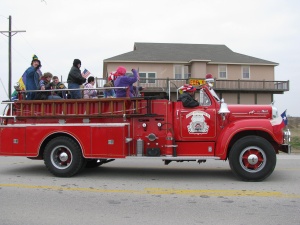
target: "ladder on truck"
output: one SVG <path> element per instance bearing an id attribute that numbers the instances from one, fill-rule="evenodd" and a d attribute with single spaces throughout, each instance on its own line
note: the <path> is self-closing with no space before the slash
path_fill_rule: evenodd
<path id="1" fill-rule="evenodd" d="M 8 104 L 8 110 L 6 114 L 1 116 L 1 118 L 12 118 L 16 119 L 29 118 L 65 118 L 70 117 L 74 118 L 109 117 L 133 117 L 142 116 L 151 113 L 151 99 L 144 98 L 148 101 L 142 101 L 144 97 L 132 98 L 123 97 L 125 98 L 107 98 L 85 99 L 70 99 L 48 100 L 18 100 L 13 102 L 11 101 L 3 101 L 2 104 Z"/>

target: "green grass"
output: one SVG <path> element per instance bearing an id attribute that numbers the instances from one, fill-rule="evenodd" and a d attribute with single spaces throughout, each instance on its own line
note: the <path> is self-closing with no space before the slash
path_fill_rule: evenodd
<path id="1" fill-rule="evenodd" d="M 300 137 L 298 136 L 293 136 L 295 137 L 291 137 L 291 143 L 292 149 L 296 149 L 300 150 Z"/>
<path id="2" fill-rule="evenodd" d="M 293 128 L 290 129 L 291 133 L 291 142 L 292 150 L 296 149 L 299 150 L 300 150 L 300 133 L 299 129 Z"/>

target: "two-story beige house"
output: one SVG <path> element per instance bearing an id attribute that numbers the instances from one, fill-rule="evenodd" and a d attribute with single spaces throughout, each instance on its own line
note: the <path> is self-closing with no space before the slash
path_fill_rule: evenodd
<path id="1" fill-rule="evenodd" d="M 152 43 L 135 43 L 133 51 L 115 56 L 104 60 L 104 77 L 121 65 L 126 67 L 129 72 L 131 68 L 135 68 L 139 70 L 140 80 L 139 85 L 144 87 L 145 94 L 152 95 L 159 92 L 167 92 L 169 84 L 173 93 L 176 92 L 176 88 L 194 79 L 204 79 L 206 74 L 211 73 L 216 80 L 214 86 L 216 91 L 220 97 L 225 99 L 227 103 L 238 104 L 270 104 L 273 100 L 273 94 L 282 94 L 289 89 L 289 81 L 275 81 L 274 69 L 277 63 L 257 58 L 234 52 L 225 45 L 195 44 Z"/>

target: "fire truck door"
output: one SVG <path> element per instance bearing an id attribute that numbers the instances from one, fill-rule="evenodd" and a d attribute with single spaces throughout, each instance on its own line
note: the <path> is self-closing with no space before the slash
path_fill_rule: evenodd
<path id="1" fill-rule="evenodd" d="M 180 101 L 180 107 L 178 107 L 177 117 L 176 122 L 177 120 L 177 128 L 179 132 L 179 139 L 186 141 L 212 141 L 216 136 L 216 111 L 215 107 L 210 100 L 204 92 L 206 100 L 203 105 L 197 107 L 191 108 L 183 107 Z"/>

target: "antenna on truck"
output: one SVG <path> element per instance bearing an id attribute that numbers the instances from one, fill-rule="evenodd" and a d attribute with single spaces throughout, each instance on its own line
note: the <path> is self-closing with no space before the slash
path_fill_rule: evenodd
<path id="1" fill-rule="evenodd" d="M 7 97 L 9 98 L 7 91 L 3 83 L 1 77 L 0 79 L 1 83 L 5 92 Z"/>

